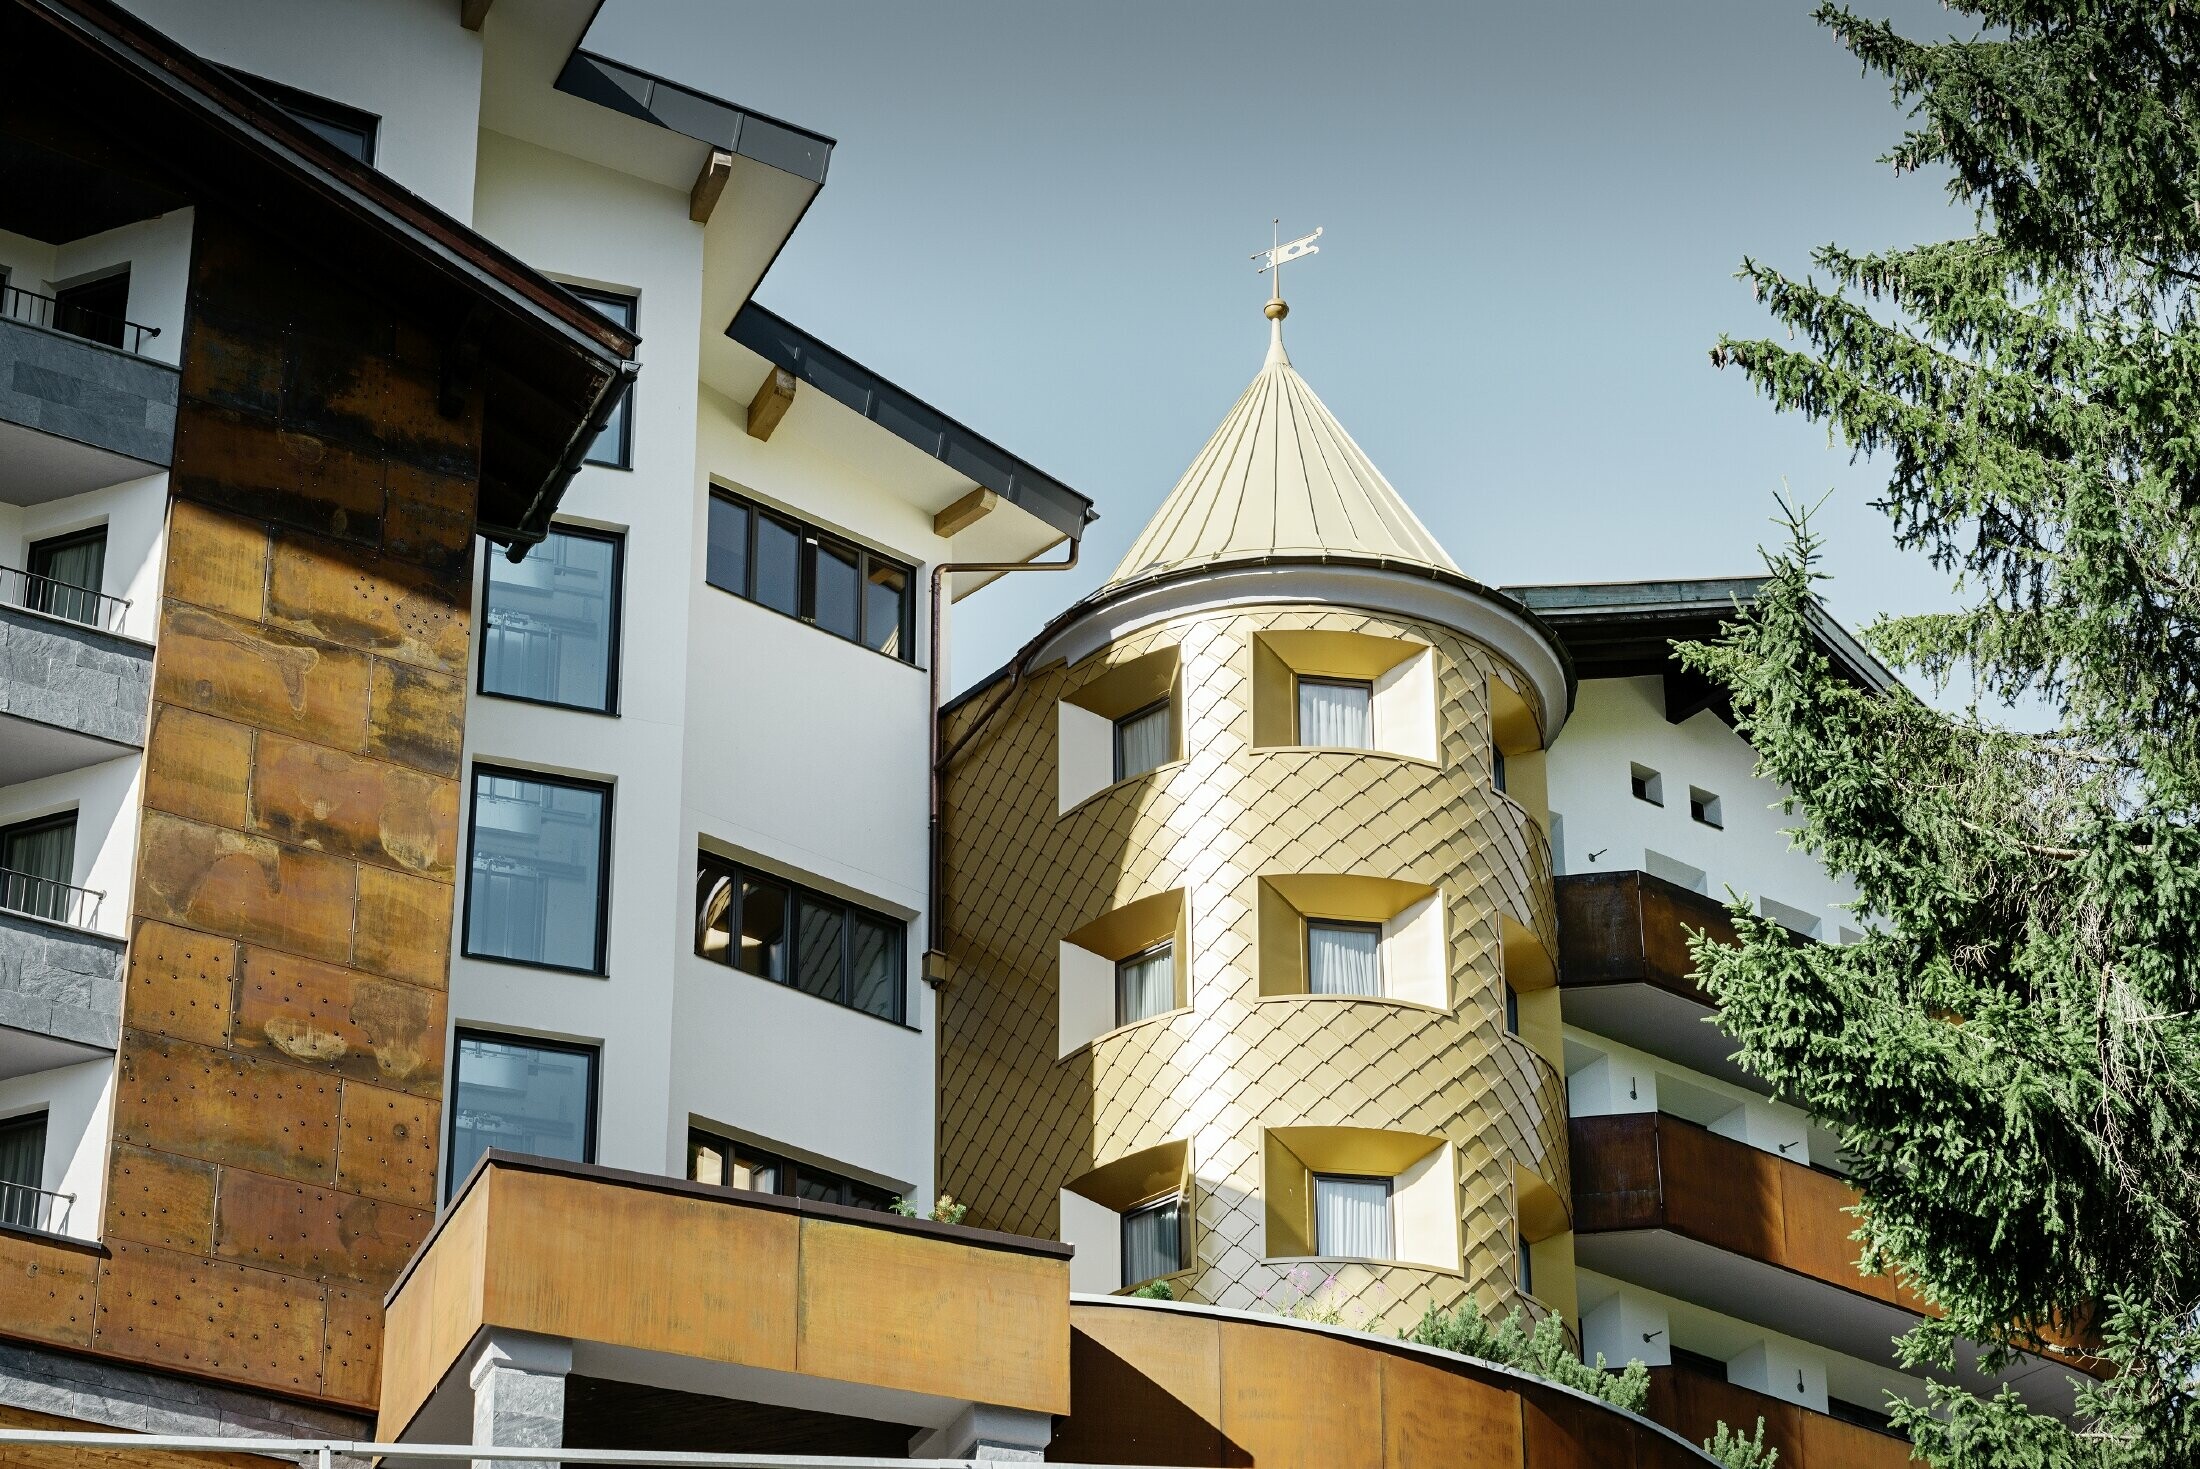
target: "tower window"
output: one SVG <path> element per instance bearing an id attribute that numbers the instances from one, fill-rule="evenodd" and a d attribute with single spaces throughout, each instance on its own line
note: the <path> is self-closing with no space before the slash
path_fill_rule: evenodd
<path id="1" fill-rule="evenodd" d="M 1630 781 L 1632 794 L 1635 798 L 1656 806 L 1663 806 L 1662 777 L 1658 771 L 1638 763 L 1630 765 Z"/>
<path id="2" fill-rule="evenodd" d="M 1372 718 L 1374 694 L 1372 681 L 1300 677 L 1297 681 L 1299 744 L 1332 748 L 1374 749 Z"/>
<path id="3" fill-rule="evenodd" d="M 1382 992 L 1380 953 L 1382 926 L 1375 923 L 1324 921 L 1310 921 L 1306 924 L 1308 993 L 1320 995 L 1380 996 Z"/>
<path id="4" fill-rule="evenodd" d="M 1163 699 L 1114 721 L 1114 780 L 1120 781 L 1152 771 L 1167 762 L 1172 752 L 1171 708 L 1168 699 Z"/>
<path id="5" fill-rule="evenodd" d="M 1392 1183 L 1391 1178 L 1316 1174 L 1312 1176 L 1316 1254 L 1320 1256 L 1365 1259 L 1390 1259 L 1396 1256 L 1391 1217 Z"/>
<path id="6" fill-rule="evenodd" d="M 1693 820 L 1701 824 L 1717 829 L 1723 828 L 1720 797 L 1692 785 L 1689 789 L 1690 814 Z"/>
<path id="7" fill-rule="evenodd" d="M 1116 963 L 1117 995 L 1116 1025 L 1128 1025 L 1166 1012 L 1176 1007 L 1176 972 L 1173 940 L 1164 940 Z"/>

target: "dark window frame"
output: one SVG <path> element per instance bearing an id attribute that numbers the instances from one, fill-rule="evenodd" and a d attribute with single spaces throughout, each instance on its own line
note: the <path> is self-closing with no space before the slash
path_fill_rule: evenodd
<path id="1" fill-rule="evenodd" d="M 1119 1217 L 1119 1275 L 1123 1276 L 1120 1287 L 1126 1289 L 1183 1273 L 1191 1268 L 1189 1242 L 1189 1200 L 1187 1190 L 1178 1190 L 1143 1202 L 1122 1211 Z M 1176 1244 L 1173 1268 L 1158 1275 L 1133 1279 L 1128 1278 L 1128 1231 L 1132 1218 L 1173 1206 L 1176 1210 Z"/>
<path id="2" fill-rule="evenodd" d="M 1378 749 L 1375 731 L 1375 680 L 1334 676 L 1294 674 L 1292 685 L 1292 707 L 1295 743 L 1301 747 L 1374 751 Z M 1363 746 L 1316 746 L 1306 737 L 1301 690 L 1309 686 L 1320 688 L 1346 688 L 1364 691 L 1367 696 L 1368 743 Z"/>
<path id="3" fill-rule="evenodd" d="M 1175 733 L 1173 715 L 1173 697 L 1167 695 L 1111 720 L 1111 751 L 1113 783 L 1138 778 L 1173 762 L 1175 757 Z M 1124 729 L 1161 712 L 1168 712 L 1171 719 L 1171 744 L 1163 759 L 1155 765 L 1135 772 L 1126 772 L 1123 745 Z"/>
<path id="4" fill-rule="evenodd" d="M 1302 961 L 1304 965 L 1306 992 L 1309 996 L 1320 995 L 1326 998 L 1389 998 L 1388 975 L 1383 942 L 1383 923 L 1374 921 L 1324 917 L 1308 917 L 1303 920 Z M 1375 941 L 1377 991 L 1373 996 L 1345 996 L 1314 990 L 1313 936 L 1315 928 L 1373 934 Z"/>
<path id="5" fill-rule="evenodd" d="M 1116 1029 L 1165 1015 L 1180 1008 L 1181 973 L 1175 949 L 1175 936 L 1171 935 L 1146 946 L 1116 961 L 1114 967 L 1116 982 Z M 1124 1003 L 1123 978 L 1125 967 L 1153 957 L 1168 950 L 1170 961 L 1171 991 L 1168 1005 L 1152 1014 L 1131 1019 L 1124 1018 Z"/>
<path id="6" fill-rule="evenodd" d="M 897 663 L 918 667 L 916 642 L 917 577 L 914 565 L 776 507 L 713 485 L 709 497 L 745 512 L 742 573 L 746 585 L 738 589 L 710 579 L 706 558 L 705 583 L 760 609 L 792 620 Z M 817 552 L 828 543 L 834 550 L 856 556 L 857 600 L 856 636 L 846 637 L 817 621 L 815 602 Z M 758 559 L 756 546 L 759 522 L 766 517 L 793 531 L 797 542 L 795 610 L 790 612 L 760 600 L 756 593 Z M 896 629 L 903 652 L 894 654 L 873 646 L 869 638 L 870 605 L 865 593 L 874 563 L 897 572 L 904 578 L 900 618 Z"/>
<path id="7" fill-rule="evenodd" d="M 635 331 L 638 320 L 638 294 L 631 292 L 564 284 L 566 291 L 630 332 Z M 609 459 L 596 457 L 596 446 L 593 442 L 581 461 L 584 465 L 630 472 L 633 468 L 634 410 L 635 390 L 630 386 L 619 408 L 617 458 Z M 600 310 L 607 305 L 624 308 L 617 316 Z"/>
<path id="8" fill-rule="evenodd" d="M 608 542 L 612 547 L 610 611 L 607 632 L 606 706 L 602 708 L 487 689 L 487 641 L 489 634 L 489 601 L 494 561 L 490 561 L 484 569 L 478 617 L 481 630 L 481 648 L 478 655 L 477 692 L 482 696 L 615 718 L 621 717 L 625 533 L 556 522 L 549 527 L 550 533 Z"/>
<path id="9" fill-rule="evenodd" d="M 104 591 L 107 548 L 110 541 L 110 525 L 105 522 L 74 531 L 25 541 L 23 570 L 36 581 L 26 585 L 24 603 L 26 609 L 83 626 L 104 628 L 101 605 L 108 600 Z M 55 580 L 49 570 L 41 570 L 42 564 L 50 568 L 53 553 L 95 543 L 101 545 L 99 585 L 86 588 Z M 77 604 L 81 601 L 90 615 L 78 617 L 57 609 L 57 604 Z M 78 593 L 80 597 L 64 596 L 62 587 Z"/>
<path id="10" fill-rule="evenodd" d="M 1314 1227 L 1310 1232 L 1314 1237 L 1308 1241 L 1315 1251 L 1315 1258 L 1395 1260 L 1398 1250 L 1396 1209 L 1397 1181 L 1394 1175 L 1325 1172 L 1309 1169 L 1308 1173 L 1307 1196 Z M 1390 1254 L 1369 1257 L 1325 1254 L 1319 1232 L 1318 1186 L 1322 1181 L 1380 1183 L 1384 1186 L 1384 1214 Z"/>
<path id="11" fill-rule="evenodd" d="M 380 115 L 258 75 L 230 68 L 232 74 L 322 141 L 370 167 L 374 167 L 379 143 Z M 357 136 L 361 141 L 361 150 L 356 153 L 314 126 L 315 122 L 336 131 Z"/>
<path id="12" fill-rule="evenodd" d="M 1723 807 L 1719 795 L 1691 785 L 1689 789 L 1689 804 L 1691 818 L 1697 823 L 1715 830 L 1724 830 Z"/>
<path id="13" fill-rule="evenodd" d="M 456 1160 L 462 1045 L 467 1040 L 587 1057 L 589 1063 L 582 1163 L 594 1164 L 598 1150 L 602 1059 L 602 1043 L 567 1041 L 461 1025 L 454 1029 L 451 1054 L 449 1098 L 444 1154 L 446 1160 Z M 465 1176 L 452 1171 L 445 1181 L 442 1200 L 447 1206 Z"/>
<path id="14" fill-rule="evenodd" d="M 774 1188 L 767 1190 L 742 1190 L 736 1184 L 703 1185 L 747 1192 L 760 1192 L 783 1197 L 808 1198 L 799 1189 L 806 1173 L 812 1181 L 827 1180 L 841 1191 L 842 1198 L 815 1201 L 889 1213 L 893 1203 L 905 1195 L 824 1166 L 807 1164 L 769 1148 L 748 1144 L 727 1134 L 690 1123 L 687 1138 L 689 1182 L 702 1182 L 693 1178 L 693 1155 L 700 1139 L 720 1149 L 730 1160 L 736 1152 L 773 1169 Z M 872 1201 L 859 1201 L 859 1193 Z"/>
<path id="15" fill-rule="evenodd" d="M 466 959 L 599 977 L 608 977 L 609 901 L 615 796 L 611 782 L 548 773 L 521 767 L 476 760 L 471 767 L 467 791 L 467 850 L 464 870 L 466 881 L 460 916 L 459 954 Z M 471 919 L 478 826 L 477 819 L 481 779 L 485 777 L 516 780 L 599 792 L 603 798 L 597 879 L 594 967 L 587 968 L 472 951 L 470 947 Z"/>
<path id="16" fill-rule="evenodd" d="M 80 808 L 73 808 L 39 817 L 0 824 L 0 872 L 11 873 L 40 882 L 56 882 L 63 890 L 58 896 L 57 913 L 34 912 L 27 908 L 10 908 L 6 910 L 19 916 L 29 916 L 51 922 L 69 924 L 72 905 L 70 889 L 81 891 L 75 881 L 75 839 L 80 833 Z M 32 834 L 65 828 L 71 831 L 71 870 L 58 879 L 45 878 L 7 866 L 5 860 L 9 839 L 20 834 Z"/>
<path id="17" fill-rule="evenodd" d="M 698 879 L 708 870 L 732 884 L 732 897 L 724 916 L 730 940 L 724 959 L 705 953 L 701 906 L 694 915 L 694 952 L 699 958 L 743 976 L 779 986 L 904 1029 L 916 1029 L 909 1020 L 908 921 L 774 873 L 702 849 L 697 856 Z M 733 958 L 742 927 L 741 906 L 747 879 L 775 886 L 785 894 L 785 915 L 782 928 L 785 951 L 780 975 L 758 975 L 737 966 Z M 840 998 L 802 988 L 799 925 L 795 915 L 802 902 L 841 910 Z M 853 1003 L 855 946 L 854 929 L 858 918 L 871 920 L 889 929 L 894 936 L 891 964 L 893 1013 L 881 1014 Z M 698 906 L 705 890 L 698 881 Z"/>

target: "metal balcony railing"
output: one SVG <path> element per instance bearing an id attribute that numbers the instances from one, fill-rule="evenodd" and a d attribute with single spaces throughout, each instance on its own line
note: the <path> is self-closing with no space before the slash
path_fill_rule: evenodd
<path id="1" fill-rule="evenodd" d="M 17 568 L 0 566 L 0 602 L 111 632 L 119 632 L 131 601 Z"/>
<path id="2" fill-rule="evenodd" d="M 12 1182 L 0 1181 L 0 1225 L 54 1234 L 64 1233 L 75 1195 L 48 1190 Z"/>
<path id="3" fill-rule="evenodd" d="M 88 930 L 96 920 L 104 894 L 47 878 L 0 868 L 0 910 L 29 916 Z"/>
<path id="4" fill-rule="evenodd" d="M 61 332 L 142 356 L 145 342 L 161 334 L 159 327 L 150 327 L 13 286 L 0 286 L 0 316 Z"/>

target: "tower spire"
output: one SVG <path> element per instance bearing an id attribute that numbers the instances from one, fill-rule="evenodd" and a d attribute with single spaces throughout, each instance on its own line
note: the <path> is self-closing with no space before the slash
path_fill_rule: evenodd
<path id="1" fill-rule="evenodd" d="M 1261 263 L 1257 272 L 1271 274 L 1271 297 L 1264 307 L 1264 314 L 1271 323 L 1271 339 L 1266 365 L 1289 364 L 1282 342 L 1281 325 L 1290 308 L 1280 294 L 1280 273 L 1283 264 L 1320 251 L 1316 242 L 1324 232 L 1321 228 L 1287 243 L 1280 242 L 1280 219 L 1272 219 L 1272 245 L 1268 250 L 1254 253 L 1250 258 Z"/>

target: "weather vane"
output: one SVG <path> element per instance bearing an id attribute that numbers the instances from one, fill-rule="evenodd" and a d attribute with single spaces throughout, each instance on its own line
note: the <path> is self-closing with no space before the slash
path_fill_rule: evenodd
<path id="1" fill-rule="evenodd" d="M 1272 273 L 1271 308 L 1283 306 L 1280 291 L 1280 269 L 1283 264 L 1320 252 L 1316 242 L 1324 232 L 1319 226 L 1315 231 L 1286 243 L 1273 243 L 1269 250 L 1254 253 L 1250 258 L 1261 262 L 1256 273 Z M 1280 220 L 1272 220 L 1272 239 L 1280 235 Z M 1280 319 L 1284 311 L 1271 309 L 1269 313 L 1272 319 Z"/>

